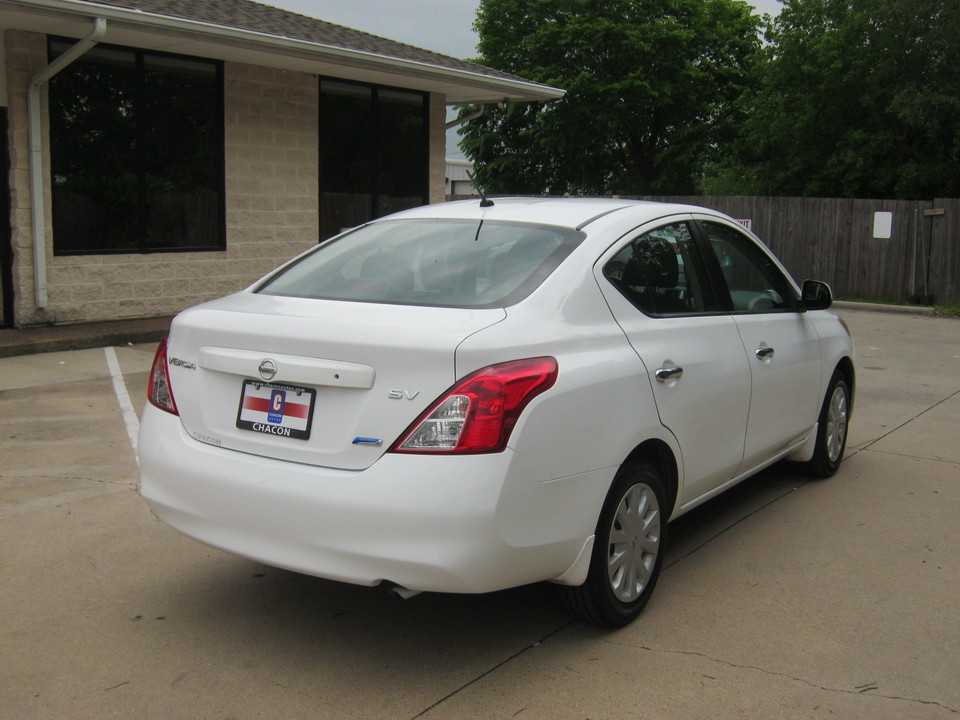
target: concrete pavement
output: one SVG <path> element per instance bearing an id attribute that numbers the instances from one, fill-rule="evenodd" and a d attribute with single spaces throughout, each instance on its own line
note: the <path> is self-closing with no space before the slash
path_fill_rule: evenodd
<path id="1" fill-rule="evenodd" d="M 858 391 L 846 458 L 836 478 L 810 482 L 787 464 L 772 468 L 675 522 L 665 570 L 652 602 L 635 624 L 613 633 L 574 622 L 553 603 L 550 586 L 535 586 L 482 596 L 423 595 L 403 602 L 371 589 L 345 586 L 269 568 L 199 545 L 155 521 L 136 493 L 136 461 L 124 421 L 122 394 L 140 409 L 153 345 L 0 358 L 0 718 L 622 718 L 948 718 L 960 715 L 960 444 L 960 321 L 840 308 L 859 346 Z"/>

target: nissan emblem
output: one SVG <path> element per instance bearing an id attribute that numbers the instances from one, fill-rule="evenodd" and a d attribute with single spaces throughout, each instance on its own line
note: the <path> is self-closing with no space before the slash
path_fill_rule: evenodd
<path id="1" fill-rule="evenodd" d="M 263 379 L 268 381 L 274 378 L 277 373 L 277 365 L 270 359 L 264 359 L 259 365 L 258 370 L 260 375 Z"/>

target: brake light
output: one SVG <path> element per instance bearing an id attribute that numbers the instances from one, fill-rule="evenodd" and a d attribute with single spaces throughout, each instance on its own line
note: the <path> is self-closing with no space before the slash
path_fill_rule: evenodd
<path id="1" fill-rule="evenodd" d="M 160 409 L 175 415 L 179 415 L 173 394 L 168 371 L 167 350 L 168 339 L 164 338 L 157 349 L 150 374 L 148 388 L 148 399 L 151 404 Z"/>
<path id="2" fill-rule="evenodd" d="M 464 378 L 440 398 L 418 418 L 393 446 L 390 452 L 411 453 L 490 453 L 502 451 L 506 446 L 512 431 L 524 409 L 531 400 L 554 385 L 558 374 L 557 361 L 551 357 L 541 357 L 510 362 L 487 367 Z"/>

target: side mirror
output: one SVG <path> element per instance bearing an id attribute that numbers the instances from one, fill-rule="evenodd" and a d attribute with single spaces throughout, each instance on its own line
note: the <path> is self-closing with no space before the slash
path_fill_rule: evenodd
<path id="1" fill-rule="evenodd" d="M 801 297 L 804 310 L 824 310 L 830 307 L 833 301 L 831 289 L 826 283 L 820 281 L 810 280 L 804 280 L 802 287 L 802 293 Z"/>

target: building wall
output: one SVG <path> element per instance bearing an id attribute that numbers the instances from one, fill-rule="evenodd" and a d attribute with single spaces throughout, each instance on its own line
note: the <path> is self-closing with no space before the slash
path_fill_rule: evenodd
<path id="1" fill-rule="evenodd" d="M 45 92 L 43 115 L 48 306 L 42 310 L 35 307 L 26 99 L 30 78 L 47 64 L 45 35 L 12 30 L 6 32 L 11 162 L 10 172 L 14 285 L 16 289 L 15 324 L 19 326 L 119 319 L 173 314 L 192 305 L 242 289 L 285 260 L 318 242 L 318 83 L 315 75 L 235 63 L 225 63 L 226 250 L 221 252 L 194 252 L 54 257 L 50 191 Z M 444 96 L 430 97 L 430 201 L 444 200 Z"/>
<path id="2" fill-rule="evenodd" d="M 29 173 L 27 117 L 27 89 L 31 77 L 44 66 L 46 50 L 43 36 L 8 30 L 5 34 L 6 56 L 6 78 L 8 101 L 8 136 L 10 159 L 11 242 L 13 251 L 12 273 L 16 299 L 14 319 L 16 324 L 27 323 L 30 316 L 26 311 L 34 304 L 33 261 L 31 237 L 31 203 Z M 42 127 L 46 131 L 46 121 Z"/>
<path id="3" fill-rule="evenodd" d="M 430 128 L 429 145 L 430 162 L 429 169 L 429 200 L 431 204 L 445 201 L 446 149 L 446 136 L 445 127 L 446 117 L 445 96 L 432 94 L 430 98 L 429 119 Z"/>
<path id="4" fill-rule="evenodd" d="M 196 275 L 206 299 L 241 289 L 290 257 L 316 244 L 318 235 L 318 83 L 313 75 L 253 66 L 228 63 L 225 68 L 225 140 L 227 252 L 218 254 L 228 257 L 223 267 L 211 266 L 212 273 Z M 215 287 L 203 290 L 202 284 L 205 278 L 215 279 Z"/>

